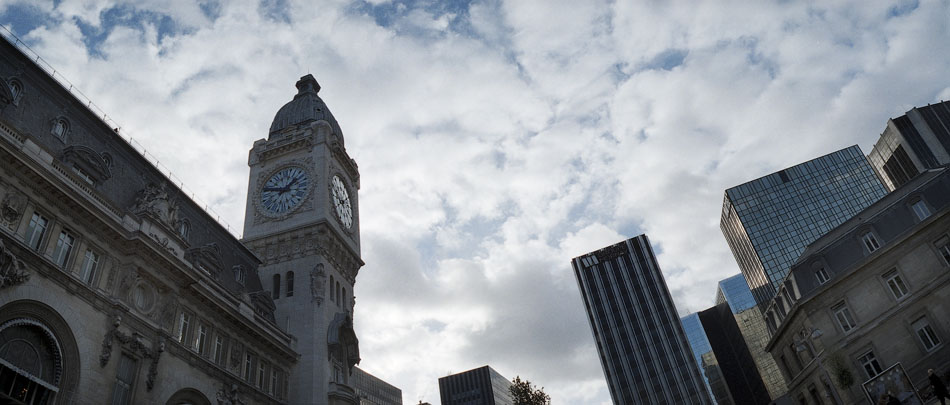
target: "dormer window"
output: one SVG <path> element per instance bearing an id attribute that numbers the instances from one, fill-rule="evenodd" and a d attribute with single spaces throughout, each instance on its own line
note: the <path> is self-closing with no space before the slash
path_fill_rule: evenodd
<path id="1" fill-rule="evenodd" d="M 931 215 L 930 210 L 926 204 L 921 198 L 915 202 L 911 204 L 911 209 L 914 213 L 917 219 L 922 221 Z"/>
<path id="2" fill-rule="evenodd" d="M 870 254 L 880 248 L 880 244 L 873 233 L 873 232 L 868 231 L 861 236 L 861 239 L 866 249 L 867 249 Z"/>
<path id="3" fill-rule="evenodd" d="M 814 272 L 819 283 L 819 284 L 823 284 L 830 280 L 830 278 L 826 271 L 825 267 L 821 266 Z"/>
<path id="4" fill-rule="evenodd" d="M 241 285 L 244 286 L 246 281 L 246 272 L 243 266 L 238 265 L 240 266 L 235 266 L 234 271 L 235 280 Z"/>
<path id="5" fill-rule="evenodd" d="M 11 79 L 8 83 L 12 98 L 11 102 L 14 104 L 18 104 L 20 98 L 23 93 L 23 85 L 19 80 L 15 79 Z"/>
<path id="6" fill-rule="evenodd" d="M 70 125 L 68 121 L 64 117 L 60 117 L 53 120 L 51 130 L 50 132 L 59 139 L 64 142 L 66 141 L 66 137 L 69 131 Z"/>
<path id="7" fill-rule="evenodd" d="M 178 232 L 182 239 L 183 239 L 187 240 L 190 232 L 190 224 L 188 220 L 186 219 L 181 219 L 183 220 L 179 221 L 178 228 Z"/>

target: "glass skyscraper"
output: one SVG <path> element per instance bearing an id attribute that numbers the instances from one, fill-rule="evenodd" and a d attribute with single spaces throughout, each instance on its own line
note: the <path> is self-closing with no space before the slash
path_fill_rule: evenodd
<path id="1" fill-rule="evenodd" d="M 692 352 L 694 359 L 702 374 L 705 385 L 715 404 L 722 405 L 733 404 L 734 402 L 722 378 L 722 374 L 720 370 L 711 346 L 699 317 L 699 313 L 693 313 L 681 318 L 681 322 Z"/>
<path id="2" fill-rule="evenodd" d="M 438 379 L 442 405 L 469 405 L 473 404 L 488 405 L 511 405 L 513 402 L 509 393 L 510 381 L 492 368 L 486 365 L 482 367 L 440 378 Z"/>
<path id="3" fill-rule="evenodd" d="M 768 305 L 788 271 L 807 245 L 884 196 L 887 192 L 859 148 L 855 145 L 725 190 L 720 227 L 761 310 Z"/>
<path id="4" fill-rule="evenodd" d="M 667 286 L 646 235 L 641 235 L 617 244 L 574 258 L 572 264 L 589 319 L 612 399 L 615 404 L 709 404 L 709 397 L 693 357 Z"/>

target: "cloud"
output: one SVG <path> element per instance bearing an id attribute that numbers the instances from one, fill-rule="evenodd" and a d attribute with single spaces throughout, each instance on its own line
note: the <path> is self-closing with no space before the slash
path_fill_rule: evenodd
<path id="1" fill-rule="evenodd" d="M 868 151 L 887 120 L 915 106 L 950 98 L 950 55 L 942 51 L 948 35 L 946 2 L 843 2 L 827 5 L 797 3 L 551 2 L 485 0 L 445 3 L 427 1 L 311 2 L 107 2 L 66 0 L 56 3 L 0 2 L 0 19 L 122 126 L 122 130 L 177 175 L 193 194 L 233 226 L 243 222 L 247 184 L 247 152 L 254 140 L 264 138 L 277 109 L 292 98 L 296 78 L 312 72 L 323 86 L 320 94 L 343 127 L 347 150 L 358 161 L 362 178 L 359 199 L 364 266 L 358 280 L 356 325 L 365 369 L 403 389 L 405 402 L 437 401 L 439 376 L 489 364 L 508 377 L 519 375 L 545 387 L 558 404 L 609 403 L 609 397 L 569 259 L 644 232 L 650 236 L 679 311 L 696 311 L 712 305 L 716 281 L 739 272 L 718 228 L 723 189 L 855 143 Z"/>

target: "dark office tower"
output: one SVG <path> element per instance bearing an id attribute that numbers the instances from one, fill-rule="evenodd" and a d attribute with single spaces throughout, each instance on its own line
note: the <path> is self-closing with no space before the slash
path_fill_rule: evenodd
<path id="1" fill-rule="evenodd" d="M 758 372 L 752 356 L 745 343 L 744 339 L 728 305 L 720 304 L 698 313 L 698 317 L 715 359 L 715 364 L 730 394 L 730 398 L 737 404 L 768 404 L 771 399 L 769 393 Z M 720 405 L 728 404 L 730 402 L 719 402 Z"/>
<path id="2" fill-rule="evenodd" d="M 787 384 L 773 357 L 764 349 L 770 337 L 763 315 L 756 304 L 747 283 L 742 274 L 738 274 L 719 282 L 715 301 L 717 306 L 723 305 L 728 306 L 745 343 L 752 357 L 759 374 L 768 391 L 771 398 L 778 398 L 787 393 Z"/>
<path id="3" fill-rule="evenodd" d="M 572 264 L 587 312 L 613 402 L 617 404 L 710 404 L 701 376 L 693 359 L 669 291 L 646 235 L 636 237 L 573 259 Z"/>
<path id="4" fill-rule="evenodd" d="M 887 188 L 892 191 L 925 170 L 950 163 L 950 100 L 936 104 L 912 109 L 902 116 L 888 120 L 884 131 L 868 156 L 870 163 Z"/>
<path id="5" fill-rule="evenodd" d="M 887 192 L 858 146 L 852 146 L 748 182 L 725 191 L 720 227 L 760 309 L 764 311 L 790 267 L 804 250 L 805 246 L 884 196 Z"/>
<path id="6" fill-rule="evenodd" d="M 442 405 L 512 405 L 512 401 L 509 393 L 510 381 L 487 365 L 482 367 L 440 378 L 438 380 Z"/>
<path id="7" fill-rule="evenodd" d="M 681 322 L 692 352 L 695 361 L 703 377 L 708 392 L 718 405 L 727 405 L 735 403 L 724 380 L 716 358 L 699 317 L 699 313 L 693 313 L 681 318 Z"/>

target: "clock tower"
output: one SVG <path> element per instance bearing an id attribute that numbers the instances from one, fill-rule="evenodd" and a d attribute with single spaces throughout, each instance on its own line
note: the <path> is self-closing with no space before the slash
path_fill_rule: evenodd
<path id="1" fill-rule="evenodd" d="M 358 404 L 358 399 L 349 382 L 353 366 L 360 361 L 358 343 L 353 327 L 353 289 L 358 271 L 361 266 L 358 203 L 359 177 L 357 164 L 346 152 L 341 128 L 319 95 L 320 86 L 312 75 L 307 74 L 296 83 L 297 94 L 276 113 L 267 138 L 256 141 L 249 155 L 250 174 L 244 228 L 244 243 L 261 258 L 260 277 L 264 286 L 269 288 L 277 308 L 275 315 L 278 325 L 296 337 L 296 350 L 301 356 L 287 381 L 289 403 L 338 404 Z"/>

